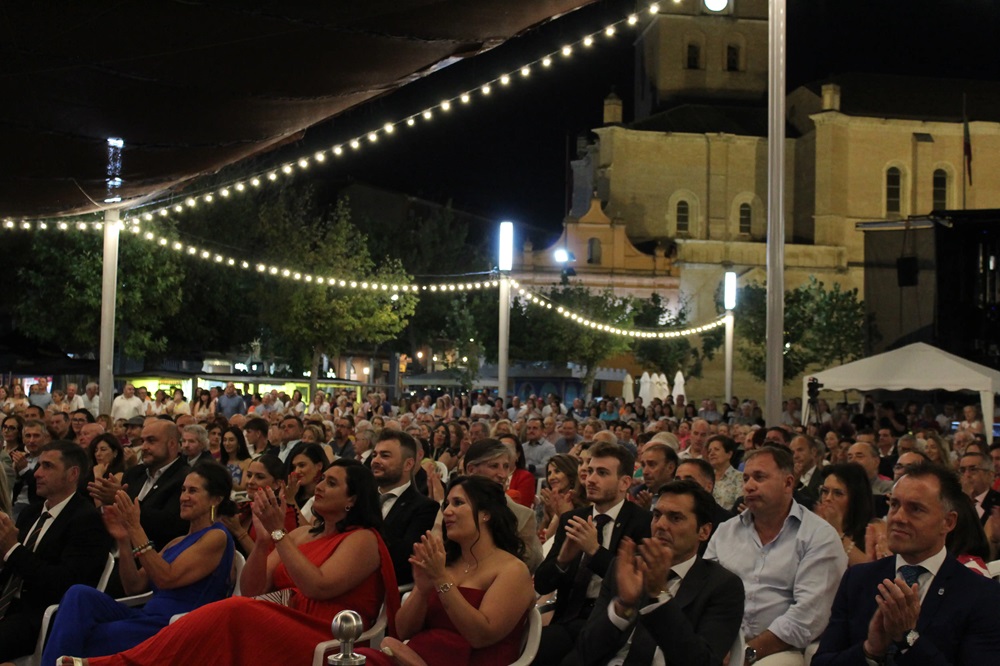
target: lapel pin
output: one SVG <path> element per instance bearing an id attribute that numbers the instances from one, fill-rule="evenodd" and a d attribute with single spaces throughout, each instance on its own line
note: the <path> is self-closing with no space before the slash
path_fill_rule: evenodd
<path id="1" fill-rule="evenodd" d="M 939 596 L 943 596 L 944 592 L 944 588 L 943 587 L 938 589 L 938 594 Z"/>

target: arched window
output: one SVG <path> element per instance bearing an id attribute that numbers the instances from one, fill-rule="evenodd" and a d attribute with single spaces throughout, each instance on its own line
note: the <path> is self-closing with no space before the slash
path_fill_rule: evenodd
<path id="1" fill-rule="evenodd" d="M 742 203 L 739 208 L 739 234 L 750 234 L 752 229 L 752 206 L 748 203 Z"/>
<path id="2" fill-rule="evenodd" d="M 948 173 L 943 169 L 938 169 L 933 172 L 932 190 L 933 194 L 933 211 L 946 210 L 948 206 Z"/>
<path id="3" fill-rule="evenodd" d="M 601 257 L 602 249 L 600 240 L 596 238 L 590 238 L 588 241 L 588 255 L 587 264 L 601 264 Z"/>
<path id="4" fill-rule="evenodd" d="M 899 168 L 895 167 L 890 167 L 886 172 L 885 190 L 886 196 L 886 213 L 890 215 L 895 214 L 897 215 L 901 213 L 901 173 Z"/>
<path id="5" fill-rule="evenodd" d="M 727 45 L 726 56 L 726 70 L 730 72 L 735 72 L 740 71 L 740 46 L 733 44 Z"/>
<path id="6" fill-rule="evenodd" d="M 688 233 L 690 229 L 690 208 L 687 201 L 682 200 L 677 202 L 676 209 L 676 231 L 679 233 Z"/>
<path id="7" fill-rule="evenodd" d="M 686 60 L 686 68 L 696 70 L 701 68 L 700 59 L 700 45 L 696 43 L 690 43 L 687 45 Z"/>

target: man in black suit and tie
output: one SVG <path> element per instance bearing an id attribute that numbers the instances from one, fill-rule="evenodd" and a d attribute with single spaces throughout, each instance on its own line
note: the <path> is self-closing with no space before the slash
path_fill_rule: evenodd
<path id="1" fill-rule="evenodd" d="M 996 663 L 1000 650 L 1000 586 L 963 566 L 948 552 L 944 543 L 957 522 L 956 505 L 968 501 L 951 471 L 933 465 L 919 464 L 909 467 L 893 488 L 887 520 L 887 545 L 896 555 L 847 568 L 833 604 L 831 617 L 812 662 L 813 666 L 884 664 L 890 661 L 898 666 L 944 665 L 965 666 Z"/>
<path id="2" fill-rule="evenodd" d="M 180 427 L 180 450 L 187 464 L 192 467 L 200 462 L 212 462 L 214 458 L 209 450 L 209 437 L 208 432 L 202 425 L 192 424 Z"/>
<path id="3" fill-rule="evenodd" d="M 571 511 L 561 516 L 554 543 L 548 555 L 535 573 L 535 588 L 540 595 L 558 591 L 552 623 L 543 628 L 541 643 L 535 663 L 541 665 L 567 663 L 575 663 L 574 646 L 579 633 L 594 607 L 600 591 L 601 579 L 607 571 L 623 537 L 628 537 L 637 543 L 650 536 L 651 513 L 625 500 L 632 481 L 635 457 L 622 446 L 605 442 L 598 442 L 590 447 L 592 457 L 588 467 L 586 494 L 593 506 Z"/>
<path id="4" fill-rule="evenodd" d="M 158 550 L 177 537 L 186 534 L 189 524 L 180 518 L 180 501 L 181 485 L 191 469 L 179 455 L 179 430 L 175 424 L 169 421 L 157 419 L 148 422 L 143 428 L 141 438 L 142 463 L 126 471 L 120 485 L 114 478 L 96 479 L 88 487 L 91 496 L 106 505 L 114 503 L 114 493 L 123 488 L 132 499 L 138 498 L 140 502 L 140 523 Z M 118 591 L 113 587 L 117 579 L 113 576 L 109 587 L 109 593 Z"/>
<path id="5" fill-rule="evenodd" d="M 49 605 L 58 603 L 64 592 L 73 584 L 96 585 L 106 564 L 111 542 L 93 502 L 76 491 L 79 477 L 87 473 L 89 466 L 88 454 L 74 442 L 59 440 L 42 447 L 35 474 L 37 494 L 46 500 L 32 505 L 20 513 L 16 527 L 5 514 L 0 513 L 0 550 L 4 563 L 0 578 L 0 660 L 9 661 L 33 652 L 44 612 Z"/>
<path id="6" fill-rule="evenodd" d="M 36 493 L 34 471 L 37 465 L 41 448 L 50 442 L 50 435 L 43 421 L 36 419 L 28 419 L 22 428 L 22 440 L 24 444 L 24 452 L 16 451 L 11 452 L 12 465 L 15 471 L 16 479 L 12 489 L 12 497 L 13 501 L 12 514 L 16 521 L 21 511 L 37 501 L 38 497 Z"/>
<path id="7" fill-rule="evenodd" d="M 698 555 L 700 544 L 707 542 L 712 530 L 711 518 L 715 503 L 713 496 L 693 481 L 673 481 L 664 486 L 654 507 L 650 538 L 638 546 L 628 538 L 623 539 L 616 557 L 604 578 L 599 598 L 576 644 L 577 662 L 589 666 L 619 662 L 625 666 L 666 663 L 665 654 L 673 664 L 721 665 L 737 636 L 744 611 L 744 591 L 740 579 L 717 563 L 701 559 Z"/>
<path id="8" fill-rule="evenodd" d="M 439 504 L 418 492 L 410 479 L 415 466 L 418 446 L 413 437 L 404 432 L 384 429 L 380 434 L 371 457 L 371 470 L 378 487 L 383 518 L 383 536 L 392 559 L 398 585 L 412 584 L 412 569 L 408 559 L 412 554 L 414 544 L 418 542 L 425 532 L 433 528 Z"/>
<path id="9" fill-rule="evenodd" d="M 991 515 L 993 506 L 1000 506 L 1000 493 L 991 488 L 994 478 L 994 469 L 991 457 L 977 452 L 965 453 L 960 459 L 958 470 L 963 492 L 974 502 L 981 524 L 985 526 Z"/>

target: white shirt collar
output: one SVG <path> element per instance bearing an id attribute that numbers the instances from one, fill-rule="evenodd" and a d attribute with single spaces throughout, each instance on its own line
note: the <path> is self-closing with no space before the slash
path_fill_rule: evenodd
<path id="1" fill-rule="evenodd" d="M 378 489 L 379 495 L 392 494 L 398 499 L 411 485 L 411 481 L 408 481 L 402 485 L 392 489 L 384 491 L 380 488 Z"/>
<path id="2" fill-rule="evenodd" d="M 61 513 L 73 497 L 73 492 L 69 496 L 52 507 L 48 508 L 48 501 L 46 500 L 43 510 L 48 512 L 53 520 Z"/>
<path id="3" fill-rule="evenodd" d="M 671 570 L 677 575 L 680 580 L 683 580 L 689 572 L 691 568 L 698 559 L 697 553 L 696 553 L 687 560 L 681 563 L 672 566 Z"/>
<path id="4" fill-rule="evenodd" d="M 617 519 L 625 500 L 623 499 L 608 510 L 604 515 L 608 516 L 611 520 L 609 524 L 612 524 L 617 521 Z M 599 514 L 595 507 L 592 511 L 592 515 L 595 519 Z"/>

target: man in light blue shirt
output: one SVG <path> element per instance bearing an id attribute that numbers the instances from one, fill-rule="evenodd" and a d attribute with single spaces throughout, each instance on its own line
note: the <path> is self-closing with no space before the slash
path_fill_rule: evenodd
<path id="1" fill-rule="evenodd" d="M 546 478 L 546 466 L 550 458 L 557 453 L 554 445 L 543 438 L 543 429 L 542 420 L 537 418 L 530 418 L 526 426 L 526 441 L 523 446 L 527 468 L 538 478 Z"/>
<path id="2" fill-rule="evenodd" d="M 223 393 L 218 397 L 216 409 L 217 413 L 220 413 L 228 419 L 237 414 L 246 414 L 246 405 L 242 397 L 238 395 L 234 383 L 228 382 Z"/>
<path id="3" fill-rule="evenodd" d="M 833 599 L 847 564 L 845 549 L 837 533 L 829 524 L 794 501 L 795 478 L 791 453 L 783 448 L 767 446 L 751 452 L 747 457 L 744 473 L 744 502 L 747 507 L 739 516 L 720 525 L 707 548 L 705 559 L 716 561 L 743 579 L 746 590 L 746 602 L 742 630 L 747 642 L 746 665 L 758 663 L 764 666 L 802 666 L 804 649 L 820 636 L 829 621 Z"/>

